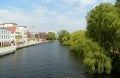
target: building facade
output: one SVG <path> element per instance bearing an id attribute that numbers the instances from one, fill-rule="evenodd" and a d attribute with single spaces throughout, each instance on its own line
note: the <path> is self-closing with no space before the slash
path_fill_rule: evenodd
<path id="1" fill-rule="evenodd" d="M 11 42 L 15 45 L 16 45 L 15 40 L 16 40 L 15 37 L 16 39 L 15 34 L 16 34 L 15 31 L 16 33 L 17 24 L 15 23 L 3 23 L 3 27 L 6 29 L 10 30 L 11 34 L 10 36 L 11 38 Z"/>
<path id="2" fill-rule="evenodd" d="M 0 27 L 0 49 L 2 47 L 6 47 L 11 46 L 11 35 L 10 37 L 11 34 L 10 30 L 3 28 L 5 27 Z"/>
<path id="3" fill-rule="evenodd" d="M 36 42 L 40 41 L 39 40 L 39 37 L 37 32 L 30 32 L 31 34 L 31 41 Z"/>
<path id="4" fill-rule="evenodd" d="M 42 41 L 46 40 L 47 34 L 45 32 L 41 32 L 37 34 L 39 34 L 39 40 Z"/>
<path id="5" fill-rule="evenodd" d="M 16 45 L 22 45 L 27 44 L 27 26 L 17 26 L 15 37 L 16 39 Z"/>

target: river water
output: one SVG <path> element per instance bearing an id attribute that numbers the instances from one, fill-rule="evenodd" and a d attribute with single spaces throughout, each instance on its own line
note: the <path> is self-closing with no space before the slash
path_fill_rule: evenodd
<path id="1" fill-rule="evenodd" d="M 85 67 L 82 62 L 82 56 L 77 56 L 80 55 L 73 52 L 70 52 L 68 47 L 61 46 L 59 42 L 55 41 L 56 42 L 45 43 L 29 47 L 28 47 L 21 49 L 17 50 L 15 53 L 1 57 L 0 58 L 0 78 L 120 78 L 119 75 L 116 74 L 112 75 L 93 75 L 87 72 L 87 71 Z"/>

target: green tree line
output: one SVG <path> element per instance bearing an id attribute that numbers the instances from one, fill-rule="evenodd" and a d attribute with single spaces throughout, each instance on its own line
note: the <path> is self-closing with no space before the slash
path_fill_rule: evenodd
<path id="1" fill-rule="evenodd" d="M 83 54 L 84 58 L 84 63 L 92 73 L 99 74 L 109 74 L 112 72 L 110 71 L 115 71 L 120 72 L 120 0 L 117 0 L 115 5 L 114 5 L 110 3 L 102 3 L 94 8 L 88 13 L 86 18 L 87 22 L 87 26 L 86 30 L 82 31 L 77 31 L 73 33 L 69 33 L 68 31 L 64 30 L 60 31 L 59 34 L 59 41 L 64 45 L 69 45 L 70 49 L 75 52 L 80 52 Z"/>
<path id="2" fill-rule="evenodd" d="M 59 36 L 58 39 L 61 43 L 62 45 L 69 46 L 70 41 L 69 43 L 70 37 L 70 32 L 69 32 L 66 30 L 62 30 L 59 32 L 58 33 Z"/>
<path id="3" fill-rule="evenodd" d="M 48 32 L 47 35 L 47 40 L 56 40 L 56 36 L 54 32 Z"/>

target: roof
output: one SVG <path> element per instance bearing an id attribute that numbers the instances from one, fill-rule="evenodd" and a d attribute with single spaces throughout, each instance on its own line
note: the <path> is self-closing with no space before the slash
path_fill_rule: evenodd
<path id="1" fill-rule="evenodd" d="M 10 32 L 10 30 L 3 27 L 0 27 L 0 29 L 9 30 Z"/>
<path id="2" fill-rule="evenodd" d="M 11 26 L 13 27 L 4 27 L 7 29 L 11 31 L 11 32 L 15 32 L 16 30 L 16 26 Z"/>
<path id="3" fill-rule="evenodd" d="M 15 23 L 3 23 L 3 25 L 6 24 L 11 24 L 18 25 Z"/>
<path id="4" fill-rule="evenodd" d="M 23 27 L 27 28 L 27 26 L 20 25 L 17 27 Z"/>

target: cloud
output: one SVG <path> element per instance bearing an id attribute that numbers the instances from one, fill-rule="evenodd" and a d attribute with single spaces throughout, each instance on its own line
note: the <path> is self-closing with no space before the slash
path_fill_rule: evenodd
<path id="1" fill-rule="evenodd" d="M 48 9 L 44 7 L 40 7 L 36 9 L 32 12 L 34 13 L 41 16 L 42 15 L 44 15 L 48 10 Z"/>
<path id="2" fill-rule="evenodd" d="M 3 22 L 1 21 L 6 22 L 13 22 L 21 24 L 31 23 L 29 24 L 33 23 L 32 22 L 29 15 L 26 13 L 25 13 L 22 11 L 15 8 L 13 9 L 14 8 L 11 8 L 7 9 L 0 9 L 0 11 L 1 23 Z"/>
<path id="3" fill-rule="evenodd" d="M 48 3 L 49 3 L 50 0 L 41 0 L 41 2 Z"/>
<path id="4" fill-rule="evenodd" d="M 64 2 L 75 3 L 73 2 L 78 2 L 82 5 L 91 5 L 96 3 L 98 1 L 96 0 L 63 0 Z"/>
<path id="5" fill-rule="evenodd" d="M 103 2 L 112 2 L 114 0 L 100 0 Z"/>
<path id="6" fill-rule="evenodd" d="M 2 20 L 1 21 L 2 24 L 4 22 L 2 21 L 7 22 L 14 22 L 18 24 L 26 25 L 30 26 L 35 25 L 42 31 L 43 29 L 44 31 L 46 27 L 47 30 L 51 30 L 51 29 L 56 31 L 58 30 L 65 29 L 69 29 L 70 31 L 74 31 L 70 28 L 74 27 L 73 28 L 79 27 L 77 26 L 80 26 L 80 22 L 81 20 L 73 16 L 77 16 L 80 14 L 76 12 L 78 10 L 74 11 L 68 11 L 64 14 L 62 14 L 54 10 L 50 10 L 49 12 L 49 9 L 44 7 L 38 7 L 31 12 L 32 13 L 24 12 L 24 11 L 19 9 L 15 7 L 11 7 L 7 9 L 0 9 L 0 16 Z"/>
<path id="7" fill-rule="evenodd" d="M 15 6 L 7 8 L 0 9 L 0 23 L 9 22 L 14 22 L 20 25 L 27 25 L 28 27 L 33 26 L 33 25 L 37 27 L 37 31 L 45 31 L 52 30 L 57 32 L 58 31 L 62 29 L 64 29 L 68 30 L 72 32 L 76 30 L 83 29 L 87 28 L 86 27 L 86 21 L 85 17 L 88 11 L 92 8 L 97 4 L 99 4 L 101 3 L 96 0 L 60 0 L 63 2 L 57 2 L 59 3 L 54 2 L 53 1 L 54 0 L 43 0 L 40 2 L 45 2 L 45 5 L 40 5 L 34 2 L 31 3 L 32 10 L 31 11 L 27 11 L 27 10 L 19 7 L 19 8 Z M 51 7 L 50 5 L 48 5 L 51 1 L 54 3 L 52 3 Z M 102 0 L 101 2 L 105 2 L 108 1 L 108 0 Z M 88 10 L 88 5 L 91 8 L 89 9 Z M 26 0 L 21 0 L 24 1 L 28 1 Z M 109 0 L 110 1 L 112 1 L 113 0 Z M 46 4 L 47 3 L 47 6 Z"/>

